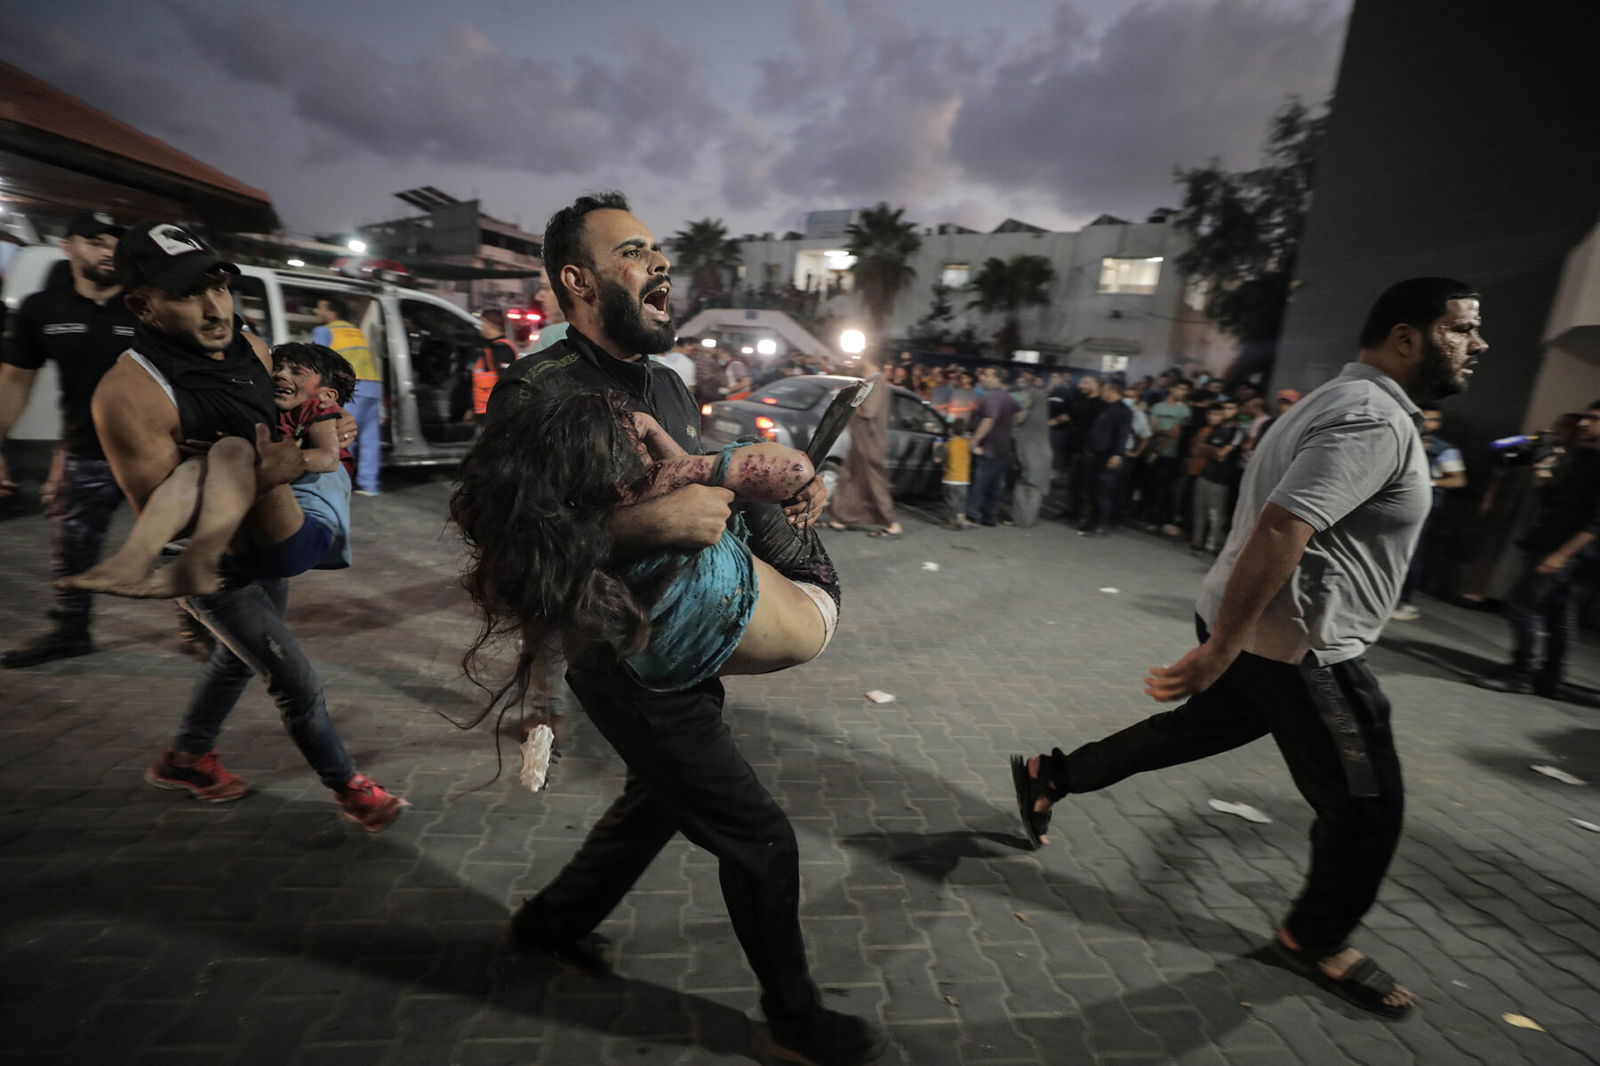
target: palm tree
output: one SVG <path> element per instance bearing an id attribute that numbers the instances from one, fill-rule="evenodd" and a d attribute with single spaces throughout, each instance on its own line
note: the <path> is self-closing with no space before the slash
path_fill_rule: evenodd
<path id="1" fill-rule="evenodd" d="M 1049 258 L 1038 255 L 1018 255 L 1007 261 L 994 256 L 987 259 L 972 282 L 976 295 L 967 306 L 985 312 L 1000 312 L 1005 314 L 1005 322 L 996 337 L 996 343 L 1002 355 L 1007 355 L 1021 344 L 1020 310 L 1027 307 L 1047 305 L 1050 300 L 1049 289 L 1055 278 L 1055 270 Z"/>
<path id="2" fill-rule="evenodd" d="M 872 324 L 875 339 L 880 339 L 897 297 L 917 276 L 907 260 L 920 249 L 921 243 L 914 223 L 901 221 L 905 208 L 891 208 L 885 201 L 863 210 L 858 221 L 847 228 L 848 252 L 855 257 L 852 273 L 865 310 Z"/>
<path id="3" fill-rule="evenodd" d="M 674 272 L 688 275 L 692 288 L 691 310 L 698 310 L 703 300 L 725 291 L 726 273 L 740 265 L 741 253 L 737 242 L 728 238 L 727 231 L 721 220 L 708 218 L 688 223 L 687 228 L 672 235 L 669 240 L 674 260 Z"/>

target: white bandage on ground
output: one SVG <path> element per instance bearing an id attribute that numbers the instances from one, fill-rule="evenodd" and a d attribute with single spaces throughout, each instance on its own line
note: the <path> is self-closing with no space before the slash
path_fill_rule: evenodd
<path id="1" fill-rule="evenodd" d="M 823 640 L 812 660 L 827 648 L 836 630 L 838 619 L 838 605 L 826 591 L 817 585 L 803 582 L 795 582 L 796 586 L 816 605 L 822 617 L 824 629 Z"/>

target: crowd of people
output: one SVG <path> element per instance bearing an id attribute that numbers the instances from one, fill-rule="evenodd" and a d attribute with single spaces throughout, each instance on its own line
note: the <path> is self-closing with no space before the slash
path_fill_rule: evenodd
<path id="1" fill-rule="evenodd" d="M 756 384 L 744 360 L 674 334 L 669 259 L 622 195 L 583 196 L 549 220 L 543 261 L 563 325 L 531 357 L 507 360 L 502 323 L 487 315 L 473 419 L 482 422 L 450 507 L 467 548 L 465 584 L 482 626 L 463 663 L 492 696 L 484 713 L 517 711 L 557 661 L 586 715 L 627 765 L 625 788 L 567 865 L 510 916 L 511 946 L 595 968 L 607 965 L 594 931 L 679 832 L 717 857 L 729 917 L 761 988 L 771 1054 L 791 1061 L 850 1065 L 880 1058 L 888 1039 L 877 1023 L 827 1008 L 810 974 L 799 914 L 799 844 L 787 815 L 746 761 L 723 715 L 723 676 L 799 668 L 825 648 L 841 618 L 843 586 L 818 533 L 829 496 L 807 451 L 742 440 L 707 453 L 700 439 L 700 402 L 742 396 Z M 1315 817 L 1307 883 L 1270 942 L 1286 963 L 1358 1006 L 1391 1019 L 1411 1010 L 1412 994 L 1347 941 L 1373 902 L 1400 837 L 1404 790 L 1384 696 L 1363 655 L 1407 599 L 1420 534 L 1445 493 L 1462 485 L 1461 456 L 1439 438 L 1438 401 L 1463 388 L 1484 351 L 1478 293 L 1461 281 L 1420 277 L 1390 287 L 1370 308 L 1353 363 L 1308 396 L 1168 372 L 1152 379 L 942 368 L 863 357 L 868 380 L 912 388 L 952 421 L 945 477 L 952 526 L 1030 525 L 1048 510 L 1094 537 L 1134 524 L 1216 557 L 1196 603 L 1197 647 L 1145 680 L 1152 699 L 1184 703 L 1098 742 L 1011 760 L 1018 815 L 1033 846 L 1047 844 L 1052 807 L 1070 796 L 1272 736 Z M 242 326 L 229 289 L 238 269 L 180 226 L 152 221 L 123 229 L 98 215 L 69 226 L 70 287 L 26 304 L 16 326 L 39 334 L 8 348 L 0 378 L 0 436 L 44 357 L 58 360 L 70 434 L 52 516 L 59 543 L 52 563 L 63 610 L 52 632 L 3 665 L 20 668 L 88 652 L 86 600 L 94 593 L 173 597 L 217 639 L 176 735 L 144 773 L 147 783 L 212 803 L 240 801 L 251 787 L 222 764 L 216 742 L 252 673 L 266 681 L 290 737 L 346 817 L 373 833 L 393 823 L 406 802 L 360 772 L 343 746 L 312 663 L 285 618 L 290 579 L 307 569 L 349 567 L 351 476 L 362 477 L 364 347 L 335 302 L 318 305 L 322 334 L 272 350 Z M 1527 563 L 1512 614 L 1517 646 L 1509 668 L 1485 684 L 1510 692 L 1557 693 L 1570 635 L 1572 578 L 1600 535 L 1600 402 L 1534 462 L 1538 507 L 1520 541 Z M 870 467 L 883 448 L 888 388 L 873 388 L 849 415 L 855 447 L 831 520 L 899 536 L 887 489 Z M 98 564 L 109 512 L 124 497 L 139 515 L 127 545 Z M 149 573 L 162 544 L 188 528 L 190 545 L 168 571 Z"/>

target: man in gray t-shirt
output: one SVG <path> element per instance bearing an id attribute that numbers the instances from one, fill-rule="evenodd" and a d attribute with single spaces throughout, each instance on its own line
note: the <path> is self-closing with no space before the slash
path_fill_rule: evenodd
<path id="1" fill-rule="evenodd" d="M 1187 699 L 1184 704 L 1075 751 L 1011 759 L 1020 812 L 1031 840 L 1044 844 L 1051 804 L 1069 794 L 1095 791 L 1137 773 L 1200 760 L 1272 734 L 1298 789 L 1315 810 L 1310 874 L 1271 945 L 1283 961 L 1356 1005 L 1391 1019 L 1409 1012 L 1413 996 L 1346 941 L 1376 897 L 1399 837 L 1404 795 L 1389 722 L 1389 705 L 1362 657 L 1397 603 L 1411 553 L 1431 500 L 1428 466 L 1418 431 L 1420 408 L 1463 389 L 1486 345 L 1479 333 L 1479 298 L 1469 285 L 1448 279 L 1419 277 L 1393 286 L 1376 301 L 1361 333 L 1359 358 L 1281 417 L 1258 448 L 1245 474 L 1231 536 L 1205 581 L 1196 609 L 1201 642 L 1173 665 L 1151 669 L 1144 691 L 1159 702 Z"/>

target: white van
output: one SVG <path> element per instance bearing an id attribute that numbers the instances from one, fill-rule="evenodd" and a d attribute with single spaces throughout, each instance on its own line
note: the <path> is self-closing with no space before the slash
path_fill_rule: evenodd
<path id="1" fill-rule="evenodd" d="M 319 324 L 313 313 L 318 298 L 335 295 L 347 304 L 350 320 L 363 329 L 384 376 L 386 420 L 382 436 L 384 465 L 428 465 L 459 461 L 470 445 L 474 427 L 464 419 L 471 408 L 470 369 L 483 347 L 476 318 L 439 296 L 388 283 L 347 278 L 327 273 L 240 265 L 241 275 L 233 281 L 236 310 L 268 344 L 310 340 L 313 328 Z M 56 245 L 32 245 L 19 250 L 8 265 L 0 294 L 13 315 L 24 298 L 45 287 L 56 273 L 69 269 Z M 39 370 L 28 407 L 11 431 L 11 439 L 48 441 L 59 438 L 58 392 L 53 362 Z"/>

